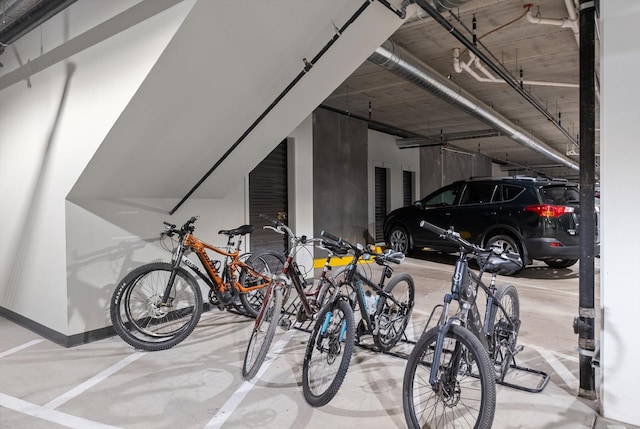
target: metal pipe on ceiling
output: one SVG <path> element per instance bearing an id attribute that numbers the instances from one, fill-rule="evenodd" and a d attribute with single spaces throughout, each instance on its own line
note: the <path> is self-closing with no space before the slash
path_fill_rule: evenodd
<path id="1" fill-rule="evenodd" d="M 401 47 L 395 44 L 389 39 L 367 59 L 373 63 L 385 68 L 393 73 L 459 107 L 468 113 L 505 134 L 513 140 L 542 154 L 546 157 L 573 169 L 579 170 L 578 163 L 554 150 L 545 143 L 529 134 L 522 128 L 516 125 L 458 86 L 442 78 L 437 72 Z"/>
<path id="2" fill-rule="evenodd" d="M 418 5 L 428 13 L 431 17 L 460 42 L 471 52 L 472 52 L 479 58 L 495 73 L 500 77 L 544 116 L 573 144 L 579 148 L 578 143 L 570 133 L 562 127 L 560 123 L 546 108 L 542 103 L 533 97 L 528 91 L 521 87 L 519 81 L 513 78 L 504 67 L 499 66 L 488 58 L 488 56 L 481 52 L 474 42 L 470 41 L 445 18 L 439 12 L 432 4 L 432 0 L 414 0 Z"/>

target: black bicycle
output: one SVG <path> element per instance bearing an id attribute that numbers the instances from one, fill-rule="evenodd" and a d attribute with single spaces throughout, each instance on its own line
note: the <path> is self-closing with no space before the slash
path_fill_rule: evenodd
<path id="1" fill-rule="evenodd" d="M 515 365 L 514 356 L 523 349 L 516 345 L 520 325 L 518 292 L 513 285 L 495 286 L 498 273 L 510 272 L 523 266 L 519 255 L 505 252 L 497 248 L 483 249 L 463 239 L 452 229 L 445 230 L 423 221 L 420 226 L 459 246 L 459 257 L 456 262 L 450 292 L 444 296 L 444 303 L 435 307 L 420 338 L 408 359 L 403 382 L 403 404 L 406 422 L 409 428 L 490 428 L 494 419 L 496 394 L 496 380 L 503 381 L 511 365 Z M 486 293 L 485 317 L 481 316 L 476 303 L 478 287 Z M 479 266 L 478 275 L 469 268 L 468 258 L 471 254 L 475 256 Z M 442 310 L 436 326 L 426 331 L 430 321 L 438 307 Z M 452 301 L 458 301 L 459 307 L 455 315 L 449 316 L 449 307 Z M 486 272 L 491 273 L 491 283 L 487 286 L 482 281 L 482 275 Z"/>
<path id="2" fill-rule="evenodd" d="M 408 323 L 414 303 L 415 291 L 413 279 L 407 274 L 402 274 L 392 277 L 393 270 L 389 263 L 400 264 L 404 258 L 403 253 L 390 251 L 380 254 L 368 251 L 361 245 L 355 245 L 323 231 L 321 235 L 353 254 L 353 259 L 340 276 L 341 280 L 336 287 L 333 295 L 322 310 L 313 329 L 307 345 L 303 366 L 303 391 L 306 401 L 313 406 L 321 406 L 327 404 L 337 393 L 346 375 L 355 341 L 365 334 L 372 334 L 376 346 L 383 352 L 389 351 L 401 338 Z M 379 283 L 375 284 L 357 269 L 359 261 L 371 258 L 383 268 Z M 355 325 L 354 312 L 357 304 L 363 317 L 356 330 Z M 389 282 L 385 285 L 386 278 L 390 278 Z"/>

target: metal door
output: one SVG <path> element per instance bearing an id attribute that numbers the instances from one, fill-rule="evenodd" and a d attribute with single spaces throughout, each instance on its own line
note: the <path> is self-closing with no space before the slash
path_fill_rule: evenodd
<path id="1" fill-rule="evenodd" d="M 251 235 L 251 252 L 269 249 L 282 251 L 286 242 L 285 237 L 270 230 L 261 228 L 268 223 L 259 214 L 264 214 L 287 223 L 288 196 L 287 175 L 287 141 L 285 138 L 249 175 L 249 215 L 250 223 L 256 227 Z"/>

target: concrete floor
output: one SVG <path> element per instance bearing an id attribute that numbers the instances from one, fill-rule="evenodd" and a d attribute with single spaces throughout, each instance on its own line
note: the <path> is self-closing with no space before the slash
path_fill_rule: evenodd
<path id="1" fill-rule="evenodd" d="M 336 397 L 326 406 L 315 410 L 302 399 L 301 368 L 308 333 L 295 329 L 285 332 L 279 329 L 266 362 L 254 382 L 244 382 L 241 376 L 241 365 L 251 329 L 251 320 L 233 313 L 215 310 L 205 314 L 191 336 L 173 349 L 150 353 L 137 352 L 116 337 L 68 349 L 59 346 L 5 319 L 0 318 L 0 428 L 181 428 L 351 428 L 359 426 L 373 428 L 405 428 L 401 389 L 405 360 L 356 347 L 345 381 Z M 578 289 L 577 266 L 556 271 L 538 263 L 515 278 L 502 277 L 502 281 L 516 285 L 520 293 L 522 325 L 520 341 L 526 348 L 517 358 L 520 365 L 549 373 L 551 381 L 541 393 L 530 393 L 498 385 L 495 428 L 580 428 L 619 429 L 632 427 L 600 418 L 596 412 L 597 402 L 577 398 L 578 381 L 577 338 L 571 326 L 577 307 Z M 439 303 L 449 287 L 453 258 L 431 253 L 409 258 L 395 271 L 412 273 L 416 282 L 416 305 L 408 333 L 409 340 L 418 337 L 434 304 Z M 512 373 L 511 381 L 535 387 L 539 380 L 525 373 Z M 400 354 L 410 354 L 411 343 L 403 343 L 395 349 Z M 371 337 L 364 337 L 364 344 L 372 344 Z"/>

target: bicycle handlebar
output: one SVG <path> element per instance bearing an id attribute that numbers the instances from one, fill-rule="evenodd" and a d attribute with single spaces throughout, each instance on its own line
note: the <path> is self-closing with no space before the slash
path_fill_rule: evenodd
<path id="1" fill-rule="evenodd" d="M 340 237 L 331 234 L 323 230 L 320 235 L 332 241 L 326 241 L 336 248 L 339 248 L 342 254 L 346 254 L 349 250 L 353 250 L 358 257 L 367 254 L 374 257 L 374 258 L 377 263 L 382 265 L 388 262 L 399 264 L 404 260 L 405 256 L 402 252 L 394 252 L 388 251 L 381 254 L 377 254 L 373 251 L 367 251 L 362 248 L 352 244 Z"/>
<path id="2" fill-rule="evenodd" d="M 322 232 L 321 230 L 321 236 L 324 237 L 325 237 L 339 244 L 342 244 L 343 242 L 342 238 L 338 237 L 335 236 L 323 230 Z M 349 247 L 354 247 L 349 244 L 350 243 L 344 242 L 344 243 L 349 245 Z"/>
<path id="3" fill-rule="evenodd" d="M 438 235 L 440 238 L 445 239 L 457 244 L 468 252 L 475 253 L 486 252 L 487 250 L 469 242 L 461 237 L 459 233 L 455 231 L 452 227 L 446 230 L 435 225 L 425 221 L 421 221 L 419 226 L 430 231 Z"/>
<path id="4" fill-rule="evenodd" d="M 162 222 L 167 228 L 160 235 L 166 235 L 170 237 L 174 234 L 184 235 L 187 233 L 192 233 L 196 229 L 193 225 L 194 222 L 199 219 L 199 216 L 192 216 L 180 229 L 176 229 L 176 225 L 165 221 Z"/>
<path id="5" fill-rule="evenodd" d="M 397 264 L 399 264 L 404 260 L 405 256 L 402 252 L 387 252 L 389 253 L 384 253 L 382 256 L 383 260 L 391 262 Z"/>
<path id="6" fill-rule="evenodd" d="M 332 240 L 320 239 L 321 243 L 321 248 L 327 250 L 335 255 L 340 255 L 342 256 L 348 254 L 349 248 L 341 244 L 339 244 Z M 316 238 L 312 240 L 317 240 Z"/>
<path id="7" fill-rule="evenodd" d="M 288 236 L 293 243 L 305 244 L 309 243 L 306 235 L 304 235 L 297 237 L 289 227 L 280 221 L 264 214 L 260 214 L 260 217 L 270 222 L 274 226 L 264 226 L 263 228 L 271 229 L 276 232 Z"/>

